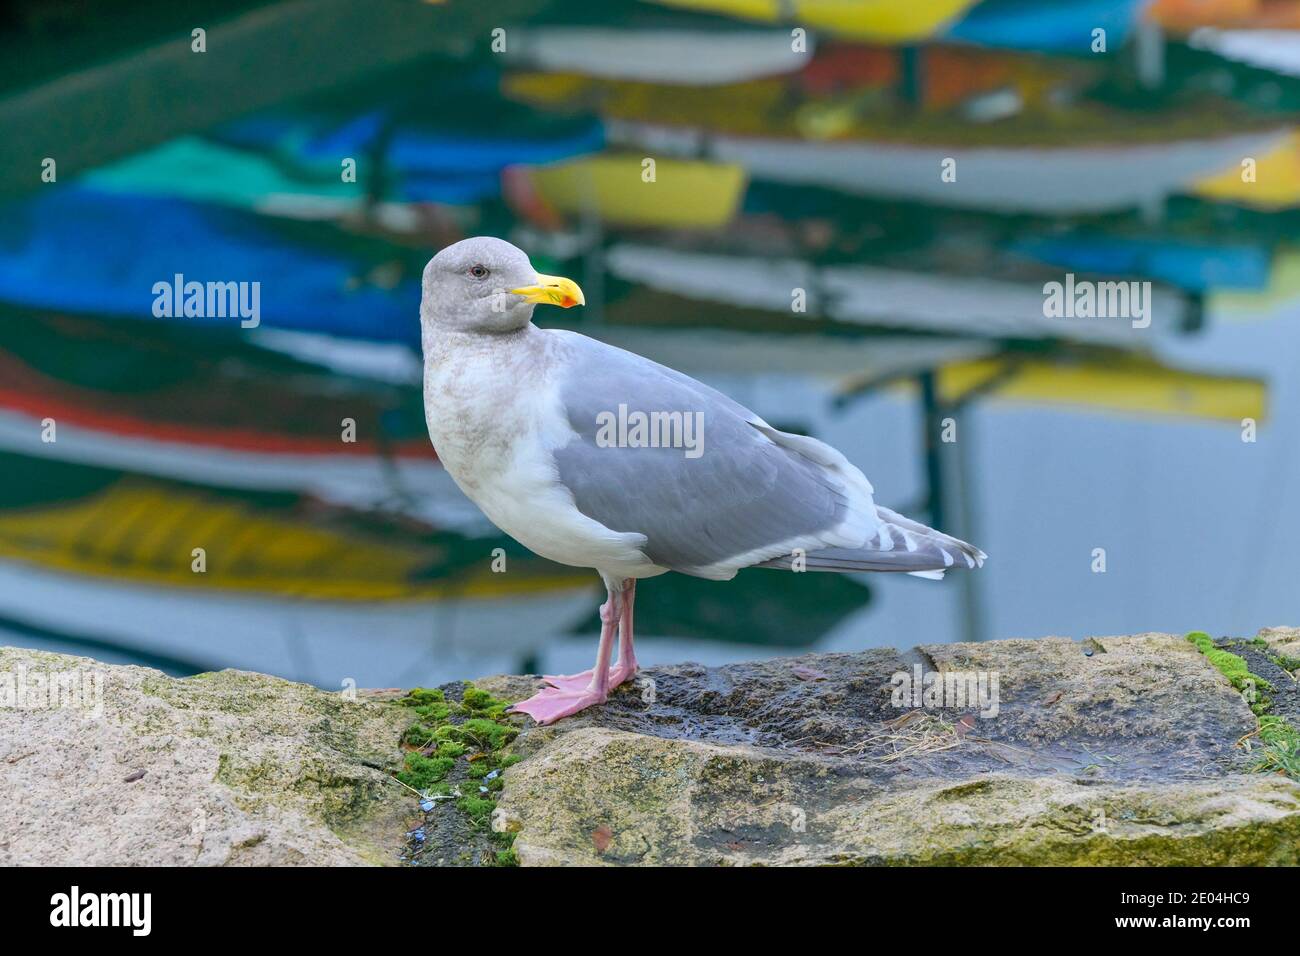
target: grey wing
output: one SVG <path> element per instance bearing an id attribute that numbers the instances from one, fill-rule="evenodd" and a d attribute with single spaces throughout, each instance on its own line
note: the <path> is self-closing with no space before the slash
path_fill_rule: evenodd
<path id="1" fill-rule="evenodd" d="M 659 566 L 703 577 L 730 578 L 736 570 L 799 549 L 861 545 L 877 521 L 864 478 L 865 496 L 824 464 L 780 444 L 771 436 L 783 436 L 738 403 L 682 374 L 625 351 L 573 334 L 571 357 L 560 391 L 565 413 L 576 437 L 554 452 L 560 480 L 571 492 L 578 510 L 613 530 L 646 535 L 645 554 Z M 634 430 L 638 412 L 653 425 L 638 437 Z M 806 438 L 802 440 L 837 456 L 826 446 Z M 619 422 L 630 426 L 619 435 Z"/>

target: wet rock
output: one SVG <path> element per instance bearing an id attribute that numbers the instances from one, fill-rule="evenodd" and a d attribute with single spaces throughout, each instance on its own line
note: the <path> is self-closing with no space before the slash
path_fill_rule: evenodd
<path id="1" fill-rule="evenodd" d="M 521 864 L 1120 864 L 1131 865 L 1300 863 L 1300 785 L 1281 776 L 1250 773 L 1251 756 L 1237 743 L 1257 727 L 1249 707 L 1195 648 L 1178 635 L 1146 634 L 1078 642 L 1061 638 L 922 646 L 910 652 L 876 650 L 706 668 L 691 664 L 653 669 L 644 686 L 620 689 L 607 705 L 545 729 L 528 725 L 515 746 L 529 758 L 507 771 L 499 811 L 518 828 L 514 847 Z M 898 685 L 935 671 L 968 681 L 983 675 L 990 698 L 917 700 Z M 512 679 L 495 684 L 497 696 L 522 697 L 535 687 Z"/>

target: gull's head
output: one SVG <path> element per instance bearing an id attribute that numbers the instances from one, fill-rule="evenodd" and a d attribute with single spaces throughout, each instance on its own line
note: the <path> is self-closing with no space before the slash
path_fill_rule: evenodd
<path id="1" fill-rule="evenodd" d="M 582 291 L 572 280 L 537 273 L 525 252 L 506 241 L 490 237 L 476 237 L 463 240 L 445 248 L 432 258 L 425 268 L 422 280 L 421 321 L 427 327 L 492 333 L 512 331 L 524 327 L 531 319 L 534 305 L 538 303 L 559 305 L 564 308 L 585 304 Z"/>

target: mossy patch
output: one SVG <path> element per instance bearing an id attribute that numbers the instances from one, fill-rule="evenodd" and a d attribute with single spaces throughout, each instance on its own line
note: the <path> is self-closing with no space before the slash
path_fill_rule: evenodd
<path id="1" fill-rule="evenodd" d="M 1220 671 L 1243 696 L 1257 716 L 1267 713 L 1270 699 L 1260 691 L 1265 690 L 1272 692 L 1275 688 L 1270 682 L 1251 672 L 1245 659 L 1217 645 L 1207 633 L 1198 631 L 1187 634 L 1187 640 L 1195 645 L 1213 666 Z"/>
<path id="2" fill-rule="evenodd" d="M 480 849 L 456 861 L 492 865 L 518 865 L 512 846 L 514 833 L 496 833 L 491 830 L 491 818 L 502 783 L 502 772 L 522 758 L 504 751 L 520 732 L 505 714 L 509 704 L 472 685 L 460 685 L 458 700 L 454 684 L 443 689 L 415 688 L 396 704 L 413 709 L 418 719 L 403 734 L 403 744 L 407 750 L 398 780 L 420 793 L 426 816 L 425 825 L 412 831 L 410 862 L 418 863 L 422 855 L 439 843 L 428 839 L 428 828 L 446 830 L 448 802 L 459 816 L 454 827 Z"/>
<path id="3" fill-rule="evenodd" d="M 1300 733 L 1284 716 L 1273 713 L 1273 695 L 1279 691 L 1273 683 L 1253 672 L 1245 658 L 1228 650 L 1234 643 L 1229 641 L 1221 645 L 1204 632 L 1190 632 L 1186 637 L 1230 682 L 1241 694 L 1259 720 L 1257 738 L 1262 745 L 1262 753 L 1252 767 L 1255 772 L 1279 773 L 1300 781 Z M 1262 654 L 1271 662 L 1284 670 L 1291 670 L 1290 660 L 1273 652 L 1267 642 L 1257 638 L 1250 641 L 1238 642 L 1240 646 L 1253 648 L 1255 658 Z"/>

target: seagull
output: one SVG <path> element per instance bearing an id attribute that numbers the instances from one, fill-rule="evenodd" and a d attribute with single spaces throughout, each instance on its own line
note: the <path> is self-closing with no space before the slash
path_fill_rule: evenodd
<path id="1" fill-rule="evenodd" d="M 537 273 L 524 251 L 496 237 L 474 237 L 450 245 L 431 258 L 422 275 L 421 321 L 426 422 L 439 459 L 459 487 L 498 528 L 547 560 L 597 571 L 606 587 L 595 666 L 582 674 L 543 677 L 547 687 L 512 708 L 545 725 L 606 701 L 610 690 L 632 679 L 638 670 L 632 639 L 636 581 L 671 571 L 713 580 L 730 580 L 744 567 L 836 572 L 899 572 L 939 579 L 948 568 L 977 568 L 987 556 L 977 548 L 874 503 L 872 484 L 842 453 L 815 438 L 782 432 L 730 397 L 675 370 L 570 330 L 537 328 L 531 321 L 537 303 L 568 308 L 585 304 L 582 290 L 569 279 Z M 611 661 L 617 631 L 618 659 Z"/>

